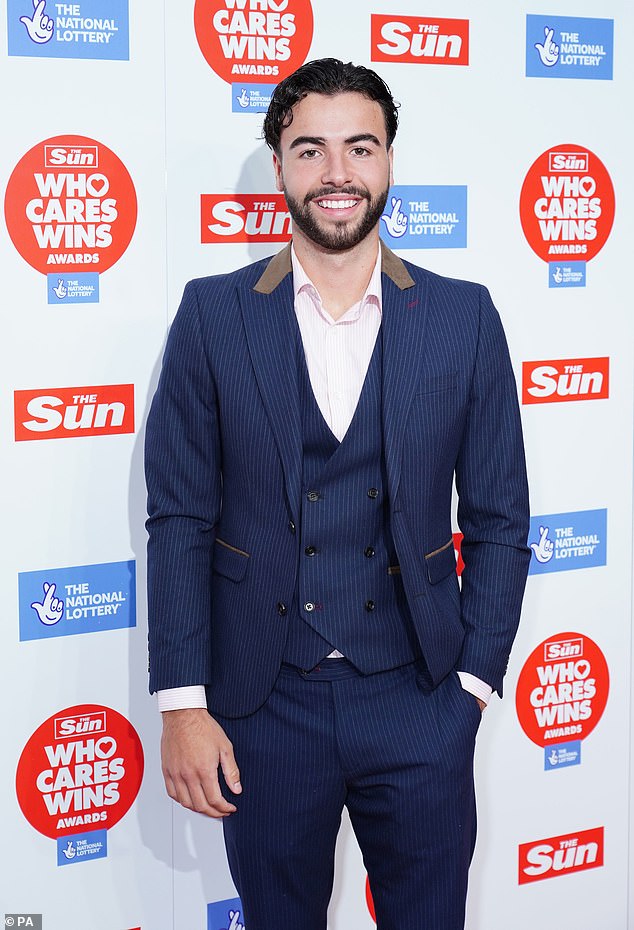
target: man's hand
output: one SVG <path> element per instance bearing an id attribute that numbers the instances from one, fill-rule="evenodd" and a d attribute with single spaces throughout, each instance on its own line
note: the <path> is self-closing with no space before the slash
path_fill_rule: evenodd
<path id="1" fill-rule="evenodd" d="M 162 768 L 168 795 L 186 808 L 214 818 L 223 818 L 234 812 L 236 807 L 224 799 L 220 791 L 218 772 L 220 766 L 229 789 L 235 794 L 241 794 L 240 776 L 233 752 L 233 747 L 221 726 L 203 708 L 169 710 L 163 713 L 163 733 L 161 744 Z"/>

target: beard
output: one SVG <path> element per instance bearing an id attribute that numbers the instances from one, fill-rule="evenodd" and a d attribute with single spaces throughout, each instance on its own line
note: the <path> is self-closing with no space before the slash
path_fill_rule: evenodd
<path id="1" fill-rule="evenodd" d="M 293 198 L 284 186 L 284 193 L 289 212 L 294 224 L 314 243 L 325 250 L 338 252 L 352 249 L 366 238 L 378 223 L 386 205 L 390 186 L 372 198 L 368 191 L 354 187 L 334 188 L 324 188 L 308 193 L 302 202 Z M 332 194 L 347 194 L 361 198 L 366 202 L 365 211 L 358 219 L 336 222 L 325 227 L 311 209 L 311 201 L 320 197 L 326 197 Z"/>

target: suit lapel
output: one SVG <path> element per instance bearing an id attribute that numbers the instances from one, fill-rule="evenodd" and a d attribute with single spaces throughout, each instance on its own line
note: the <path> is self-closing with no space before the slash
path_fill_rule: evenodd
<path id="1" fill-rule="evenodd" d="M 279 452 L 285 476 L 289 501 L 294 520 L 299 520 L 297 511 L 301 489 L 301 429 L 296 357 L 297 345 L 297 326 L 293 305 L 292 274 L 285 274 L 280 282 L 269 292 L 247 287 L 239 288 L 239 295 L 248 346 L 263 403 L 267 413 Z M 252 454 L 257 455 L 257 450 L 248 450 Z"/>
<path id="2" fill-rule="evenodd" d="M 427 315 L 427 284 L 423 281 L 414 282 L 410 277 L 411 284 L 402 288 L 389 273 L 382 274 L 383 386 L 383 419 L 384 445 L 390 500 L 395 501 L 400 478 L 404 432 L 415 388 L 420 376 L 424 354 L 424 332 Z M 385 273 L 386 265 L 384 260 L 383 268 Z"/>
<path id="3" fill-rule="evenodd" d="M 285 475 L 290 507 L 296 522 L 301 490 L 302 447 L 299 392 L 297 378 L 297 332 L 289 246 L 272 259 L 254 288 L 242 287 L 239 291 L 247 342 L 260 392 L 275 438 Z M 401 470 L 403 435 L 415 387 L 419 380 L 423 358 L 424 330 L 427 313 L 427 282 L 414 281 L 401 261 L 382 244 L 383 424 L 385 454 L 390 498 L 395 501 Z"/>

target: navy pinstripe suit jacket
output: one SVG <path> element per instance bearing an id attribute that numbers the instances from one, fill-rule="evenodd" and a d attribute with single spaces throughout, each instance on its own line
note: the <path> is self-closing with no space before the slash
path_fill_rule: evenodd
<path id="1" fill-rule="evenodd" d="M 291 615 L 284 607 L 292 602 L 297 570 L 302 446 L 296 363 L 296 335 L 289 247 L 278 255 L 236 272 L 189 282 L 169 335 L 161 376 L 147 424 L 149 640 L 151 690 L 206 683 L 210 711 L 229 716 L 249 714 L 266 699 L 277 677 Z M 500 692 L 520 612 L 530 553 L 526 545 L 529 515 L 522 437 L 514 378 L 501 323 L 485 287 L 445 278 L 404 262 L 383 246 L 383 428 L 391 526 L 409 607 L 427 666 L 435 684 L 455 667 L 478 676 Z M 458 521 L 464 536 L 462 590 L 458 591 L 452 541 L 451 502 L 454 473 L 459 498 Z"/>

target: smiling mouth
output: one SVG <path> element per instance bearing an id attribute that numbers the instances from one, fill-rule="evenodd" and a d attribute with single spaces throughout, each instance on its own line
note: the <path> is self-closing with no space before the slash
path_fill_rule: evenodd
<path id="1" fill-rule="evenodd" d="M 316 201 L 319 206 L 329 209 L 345 209 L 353 207 L 360 201 L 356 200 L 328 200 L 325 199 Z"/>

